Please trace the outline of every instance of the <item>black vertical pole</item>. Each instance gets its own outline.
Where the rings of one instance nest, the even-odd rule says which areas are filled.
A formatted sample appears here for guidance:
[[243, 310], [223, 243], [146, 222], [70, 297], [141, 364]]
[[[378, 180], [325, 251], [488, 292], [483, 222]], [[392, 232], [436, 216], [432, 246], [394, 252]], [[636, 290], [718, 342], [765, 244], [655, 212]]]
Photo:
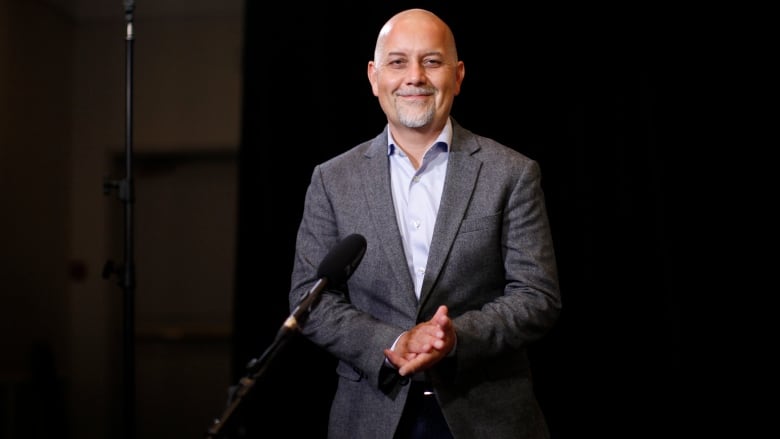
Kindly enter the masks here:
[[135, 354], [134, 305], [135, 275], [133, 239], [134, 228], [133, 224], [134, 186], [132, 161], [133, 105], [133, 53], [134, 39], [133, 20], [134, 0], [124, 0], [126, 24], [126, 118], [125, 130], [126, 170], [125, 237], [125, 267], [123, 279], [124, 297], [124, 340], [123, 344], [125, 355], [124, 363], [125, 367], [124, 394], [124, 434], [127, 439], [134, 439], [135, 435]]
[[113, 274], [118, 274], [119, 284], [123, 290], [123, 371], [122, 394], [122, 437], [126, 439], [134, 439], [136, 435], [135, 414], [135, 333], [134, 325], [135, 311], [135, 283], [133, 207], [135, 200], [132, 162], [133, 158], [132, 146], [133, 116], [133, 47], [134, 41], [133, 20], [134, 0], [123, 0], [126, 23], [126, 104], [125, 113], [126, 117], [125, 130], [125, 164], [126, 174], [125, 179], [117, 181], [109, 180], [103, 182], [104, 193], [108, 194], [113, 189], [118, 190], [118, 195], [124, 206], [124, 264], [117, 268], [112, 260], [107, 261], [102, 273], [104, 278], [109, 278]]

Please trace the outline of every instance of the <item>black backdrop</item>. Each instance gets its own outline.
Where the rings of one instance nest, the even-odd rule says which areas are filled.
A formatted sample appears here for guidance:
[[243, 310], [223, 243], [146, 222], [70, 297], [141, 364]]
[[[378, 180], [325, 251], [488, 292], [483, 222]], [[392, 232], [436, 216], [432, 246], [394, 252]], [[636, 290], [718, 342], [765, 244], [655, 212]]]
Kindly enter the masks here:
[[[460, 97], [456, 98], [452, 114], [464, 126], [515, 148], [540, 162], [559, 265], [564, 308], [557, 327], [531, 350], [538, 395], [555, 438], [606, 437], [671, 437], [667, 429], [677, 423], [678, 305], [668, 286], [669, 255], [665, 223], [666, 122], [671, 107], [664, 78], [674, 62], [666, 56], [672, 24], [663, 14], [640, 4], [616, 10], [535, 8], [503, 2], [473, 2], [464, 5], [451, 2], [360, 2], [360, 6], [326, 3], [308, 5], [289, 3], [266, 9], [263, 2], [246, 2], [244, 74], [244, 104], [240, 160], [238, 258], [236, 277], [234, 373], [236, 381], [245, 374], [247, 361], [258, 356], [268, 347], [288, 312], [287, 297], [296, 229], [301, 216], [304, 193], [314, 165], [376, 134], [384, 127], [384, 119], [365, 74], [379, 28], [390, 15], [408, 7], [428, 7], [451, 24], [467, 71]], [[333, 359], [298, 337], [277, 356], [231, 420], [237, 437], [271, 437], [270, 431], [288, 431], [298, 437], [324, 437], [328, 406], [334, 383]]]

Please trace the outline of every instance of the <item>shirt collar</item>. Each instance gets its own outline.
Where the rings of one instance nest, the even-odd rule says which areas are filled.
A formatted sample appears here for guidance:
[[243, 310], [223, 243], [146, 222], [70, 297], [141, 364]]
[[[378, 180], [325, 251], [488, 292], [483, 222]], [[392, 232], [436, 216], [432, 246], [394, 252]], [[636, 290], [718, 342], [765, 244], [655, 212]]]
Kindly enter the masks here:
[[[451, 119], [449, 117], [445, 126], [437, 138], [431, 146], [441, 144], [444, 151], [447, 152], [449, 151], [449, 145], [451, 144], [453, 131]], [[391, 133], [388, 124], [387, 129], [387, 133], [388, 143], [387, 152], [388, 156], [393, 154], [396, 145]]]

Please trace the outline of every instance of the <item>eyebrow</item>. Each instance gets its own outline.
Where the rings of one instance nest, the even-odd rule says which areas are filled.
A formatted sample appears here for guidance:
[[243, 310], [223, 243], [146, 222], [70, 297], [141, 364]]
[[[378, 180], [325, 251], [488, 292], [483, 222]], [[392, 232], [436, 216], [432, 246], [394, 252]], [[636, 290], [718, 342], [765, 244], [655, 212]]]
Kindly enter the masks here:
[[[431, 56], [431, 55], [440, 56], [444, 56], [444, 54], [440, 51], [435, 50], [427, 52], [426, 52], [422, 54], [422, 57]], [[386, 56], [409, 56], [407, 52], [399, 51], [389, 51]]]

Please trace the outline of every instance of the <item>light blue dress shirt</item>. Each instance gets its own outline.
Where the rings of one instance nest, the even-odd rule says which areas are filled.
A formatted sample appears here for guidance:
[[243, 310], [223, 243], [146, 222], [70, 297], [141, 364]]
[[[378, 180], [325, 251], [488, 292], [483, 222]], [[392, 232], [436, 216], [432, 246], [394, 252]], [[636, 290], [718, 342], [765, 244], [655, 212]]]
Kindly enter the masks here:
[[392, 191], [397, 222], [403, 241], [408, 267], [413, 279], [416, 296], [419, 299], [427, 262], [429, 250], [446, 174], [449, 150], [452, 137], [452, 124], [449, 120], [435, 142], [426, 150], [420, 168], [416, 170], [407, 155], [396, 145], [388, 126], [388, 151]]

